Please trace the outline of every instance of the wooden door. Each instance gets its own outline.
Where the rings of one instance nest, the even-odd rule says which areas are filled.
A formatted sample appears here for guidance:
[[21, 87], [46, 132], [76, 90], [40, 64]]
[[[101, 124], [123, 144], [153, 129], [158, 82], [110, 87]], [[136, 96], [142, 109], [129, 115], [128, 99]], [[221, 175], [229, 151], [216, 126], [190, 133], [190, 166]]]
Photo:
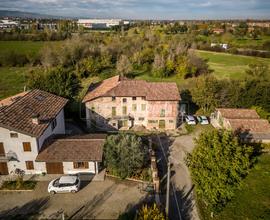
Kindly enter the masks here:
[[8, 175], [9, 174], [8, 171], [7, 163], [5, 162], [0, 162], [0, 175]]
[[165, 129], [166, 126], [165, 121], [166, 120], [159, 120], [159, 129]]
[[3, 156], [5, 156], [5, 152], [3, 143], [1, 141], [0, 144], [0, 157]]
[[46, 165], [47, 174], [62, 174], [64, 173], [63, 169], [63, 165], [62, 162], [47, 162]]

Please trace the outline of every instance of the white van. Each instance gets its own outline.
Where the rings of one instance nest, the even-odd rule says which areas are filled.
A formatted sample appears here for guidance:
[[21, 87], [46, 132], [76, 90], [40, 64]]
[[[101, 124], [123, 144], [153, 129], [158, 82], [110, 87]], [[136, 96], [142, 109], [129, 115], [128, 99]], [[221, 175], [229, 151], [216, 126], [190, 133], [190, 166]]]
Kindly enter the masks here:
[[81, 182], [78, 176], [74, 175], [69, 175], [71, 176], [63, 176], [59, 178], [53, 180], [49, 183], [48, 187], [48, 191], [50, 194], [61, 193], [71, 192], [74, 193], [78, 192], [80, 188], [80, 184]]

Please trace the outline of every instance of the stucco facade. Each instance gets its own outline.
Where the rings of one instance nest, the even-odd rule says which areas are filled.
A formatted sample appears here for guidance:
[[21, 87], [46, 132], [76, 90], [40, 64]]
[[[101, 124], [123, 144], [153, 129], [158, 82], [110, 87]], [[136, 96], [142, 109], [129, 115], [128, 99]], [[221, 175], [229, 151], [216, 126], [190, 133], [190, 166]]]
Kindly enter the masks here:
[[[26, 174], [34, 174], [39, 173], [46, 172], [46, 168], [44, 163], [34, 162], [44, 142], [44, 140], [53, 134], [65, 134], [64, 112], [63, 108], [59, 113], [56, 118], [57, 123], [56, 124], [56, 128], [52, 129], [51, 123], [40, 137], [34, 137], [15, 131], [0, 127], [0, 143], [2, 143], [5, 151], [5, 156], [1, 158], [1, 160], [7, 162], [8, 172], [11, 173], [17, 168], [25, 171]], [[27, 169], [26, 165], [26, 161], [33, 161], [33, 169]], [[23, 143], [30, 143], [30, 150], [26, 151], [24, 150]]]
[[90, 101], [86, 103], [86, 112], [87, 124], [89, 128], [94, 127], [102, 130], [119, 129], [128, 129], [136, 125], [141, 125], [148, 129], [161, 129], [168, 130], [177, 128], [178, 106], [178, 101], [149, 101], [144, 98], [146, 97], [101, 97]]

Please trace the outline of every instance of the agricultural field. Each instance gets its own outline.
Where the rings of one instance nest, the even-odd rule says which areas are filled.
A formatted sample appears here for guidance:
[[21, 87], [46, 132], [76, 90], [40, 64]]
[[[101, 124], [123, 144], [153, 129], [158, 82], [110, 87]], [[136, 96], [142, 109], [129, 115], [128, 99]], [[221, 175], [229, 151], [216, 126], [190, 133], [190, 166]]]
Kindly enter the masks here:
[[245, 72], [248, 67], [248, 64], [260, 61], [261, 62], [268, 64], [269, 67], [270, 65], [270, 59], [268, 58], [263, 58], [253, 57], [249, 56], [235, 55], [225, 53], [215, 52], [197, 50], [197, 54], [201, 57], [208, 60], [209, 67], [213, 70], [213, 74], [218, 78], [220, 79], [224, 78], [239, 79], [244, 78], [246, 74]]

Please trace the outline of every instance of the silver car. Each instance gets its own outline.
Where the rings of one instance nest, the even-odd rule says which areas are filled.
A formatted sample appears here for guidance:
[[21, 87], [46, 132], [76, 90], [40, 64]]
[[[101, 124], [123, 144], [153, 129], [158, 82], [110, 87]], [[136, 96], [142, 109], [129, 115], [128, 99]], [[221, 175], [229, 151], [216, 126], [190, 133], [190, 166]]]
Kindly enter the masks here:
[[81, 182], [78, 176], [74, 175], [69, 175], [71, 176], [63, 176], [59, 178], [53, 180], [49, 183], [48, 188], [48, 192], [51, 194], [59, 193], [63, 193], [70, 192], [75, 193], [79, 191]]

